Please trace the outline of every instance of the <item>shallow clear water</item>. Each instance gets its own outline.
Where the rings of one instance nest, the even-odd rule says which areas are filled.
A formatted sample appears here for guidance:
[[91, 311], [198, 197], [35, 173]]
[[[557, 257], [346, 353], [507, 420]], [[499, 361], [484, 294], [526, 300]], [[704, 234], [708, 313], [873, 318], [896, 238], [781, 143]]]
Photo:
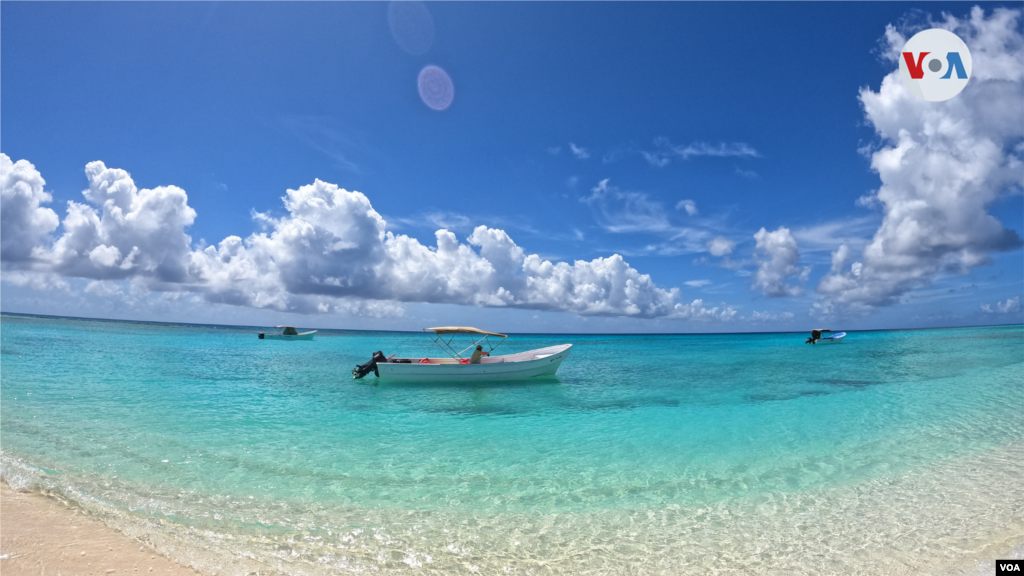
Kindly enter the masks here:
[[354, 382], [348, 372], [377, 350], [408, 356], [436, 355], [429, 340], [418, 334], [325, 331], [312, 342], [259, 341], [254, 330], [3, 316], [0, 336], [3, 475], [12, 486], [54, 490], [129, 533], [147, 539], [179, 561], [220, 573], [373, 571], [665, 573], [761, 572], [878, 574], [936, 572], [1024, 539], [1024, 492], [1019, 485], [1024, 441], [1024, 331], [1021, 326], [851, 333], [839, 346], [804, 346], [802, 334], [647, 336], [514, 335], [499, 351], [516, 352], [570, 341], [575, 347], [556, 377], [505, 383], [376, 385], [373, 377]]

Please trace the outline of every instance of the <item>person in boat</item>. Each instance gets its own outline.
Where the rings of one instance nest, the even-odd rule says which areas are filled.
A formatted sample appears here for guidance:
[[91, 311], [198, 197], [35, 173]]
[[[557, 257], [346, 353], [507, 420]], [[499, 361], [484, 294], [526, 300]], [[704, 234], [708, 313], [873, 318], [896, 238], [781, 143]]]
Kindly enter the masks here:
[[481, 364], [481, 356], [489, 356], [489, 352], [482, 351], [482, 346], [477, 344], [476, 349], [472, 354], [470, 361], [471, 364]]
[[283, 335], [298, 335], [298, 333], [294, 327], [285, 327], [284, 332], [283, 330]]

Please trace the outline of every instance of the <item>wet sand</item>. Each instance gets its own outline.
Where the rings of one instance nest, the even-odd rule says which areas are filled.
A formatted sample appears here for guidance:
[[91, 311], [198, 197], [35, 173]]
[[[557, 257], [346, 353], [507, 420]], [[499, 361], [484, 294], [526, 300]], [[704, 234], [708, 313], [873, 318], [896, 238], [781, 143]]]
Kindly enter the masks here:
[[18, 492], [0, 482], [0, 572], [5, 576], [67, 576], [145, 574], [158, 574], [164, 576], [197, 576], [198, 572], [172, 562], [144, 543], [129, 537], [77, 509], [58, 500], [38, 493]]

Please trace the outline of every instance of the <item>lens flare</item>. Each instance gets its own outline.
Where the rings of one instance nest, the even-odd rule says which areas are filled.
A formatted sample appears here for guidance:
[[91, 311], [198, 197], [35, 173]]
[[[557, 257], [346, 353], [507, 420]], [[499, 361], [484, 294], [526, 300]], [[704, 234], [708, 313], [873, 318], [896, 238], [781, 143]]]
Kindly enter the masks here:
[[447, 109], [451, 104], [454, 97], [454, 88], [450, 77], [445, 71], [436, 66], [428, 66], [420, 72], [418, 79], [418, 89], [422, 100], [428, 107], [439, 111]]
[[397, 44], [406, 52], [413, 55], [422, 55], [430, 49], [434, 39], [434, 27], [433, 20], [428, 9], [424, 3], [417, 1], [394, 1], [389, 4], [388, 13], [389, 26], [393, 37]]

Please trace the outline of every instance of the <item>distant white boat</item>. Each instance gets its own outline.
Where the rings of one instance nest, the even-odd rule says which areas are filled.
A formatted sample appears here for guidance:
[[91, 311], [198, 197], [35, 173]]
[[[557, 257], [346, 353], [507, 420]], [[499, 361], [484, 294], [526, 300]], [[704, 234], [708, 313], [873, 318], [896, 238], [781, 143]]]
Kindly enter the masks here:
[[804, 342], [807, 344], [838, 344], [842, 342], [846, 335], [846, 332], [841, 332], [829, 334], [832, 331], [828, 329], [813, 329], [811, 332], [811, 336]]
[[278, 340], [312, 340], [317, 330], [299, 333], [294, 327], [281, 325], [274, 328], [284, 328], [283, 332], [280, 334], [266, 334], [261, 331], [258, 335], [259, 339]]
[[[430, 338], [448, 354], [448, 358], [384, 358], [382, 353], [376, 353], [373, 360], [353, 370], [353, 377], [359, 379], [373, 371], [381, 380], [400, 381], [466, 381], [522, 379], [555, 374], [563, 360], [571, 353], [572, 344], [564, 344], [507, 355], [481, 357], [478, 364], [462, 356], [485, 343], [492, 351], [506, 339], [507, 335], [489, 332], [470, 327], [440, 327], [423, 329], [432, 334]], [[454, 337], [460, 335], [470, 335], [471, 345], [459, 350], [452, 346]], [[499, 342], [492, 346], [489, 337], [501, 338]]]

